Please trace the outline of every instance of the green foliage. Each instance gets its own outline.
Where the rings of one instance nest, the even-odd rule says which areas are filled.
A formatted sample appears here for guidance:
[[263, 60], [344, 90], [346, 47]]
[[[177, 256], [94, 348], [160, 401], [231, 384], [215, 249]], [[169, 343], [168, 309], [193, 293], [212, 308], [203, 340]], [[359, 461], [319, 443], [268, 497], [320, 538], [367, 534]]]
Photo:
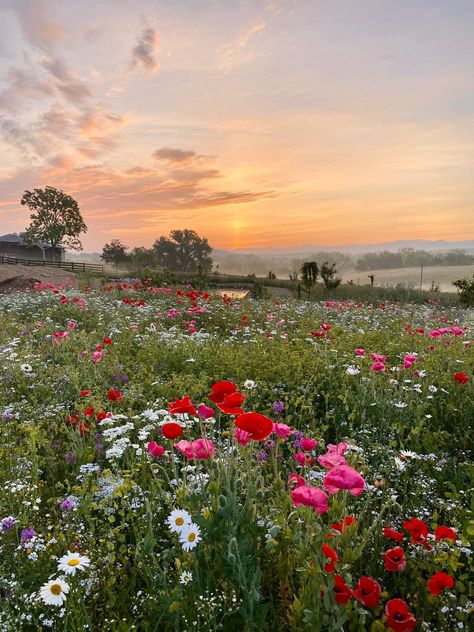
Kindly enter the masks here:
[[462, 304], [466, 306], [470, 306], [474, 305], [474, 274], [472, 280], [466, 279], [460, 279], [452, 283], [458, 290], [460, 300]]
[[112, 264], [116, 266], [127, 261], [129, 256], [127, 252], [129, 248], [118, 239], [112, 239], [110, 243], [105, 244], [102, 251], [101, 258], [104, 262]]
[[341, 283], [341, 279], [335, 275], [337, 275], [336, 263], [329, 265], [326, 260], [321, 267], [320, 271], [320, 275], [323, 281], [324, 285], [326, 289], [331, 290], [337, 288]]
[[25, 192], [20, 203], [27, 206], [31, 213], [31, 224], [21, 235], [26, 242], [41, 241], [50, 243], [52, 248], [62, 246], [75, 250], [82, 250], [82, 245], [78, 237], [82, 233], [87, 231], [87, 227], [83, 219], [76, 201], [70, 196], [61, 191], [50, 186]]
[[169, 238], [163, 236], [156, 240], [153, 247], [157, 264], [162, 267], [175, 272], [182, 272], [189, 273], [198, 272], [200, 266], [205, 273], [212, 269], [212, 249], [207, 239], [198, 235], [193, 229], [172, 230]]

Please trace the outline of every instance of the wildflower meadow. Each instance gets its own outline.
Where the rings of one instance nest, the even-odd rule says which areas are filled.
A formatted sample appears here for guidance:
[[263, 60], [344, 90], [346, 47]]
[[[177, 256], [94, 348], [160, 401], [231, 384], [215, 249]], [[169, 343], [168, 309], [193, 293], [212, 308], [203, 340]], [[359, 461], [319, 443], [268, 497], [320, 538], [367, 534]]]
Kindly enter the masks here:
[[474, 311], [432, 303], [423, 305], [347, 301], [239, 300], [186, 288], [177, 289], [130, 281], [95, 289], [37, 284], [36, 290], [4, 296], [0, 303], [0, 630], [117, 631], [355, 631], [468, 630], [472, 624], [472, 424], [474, 416]]

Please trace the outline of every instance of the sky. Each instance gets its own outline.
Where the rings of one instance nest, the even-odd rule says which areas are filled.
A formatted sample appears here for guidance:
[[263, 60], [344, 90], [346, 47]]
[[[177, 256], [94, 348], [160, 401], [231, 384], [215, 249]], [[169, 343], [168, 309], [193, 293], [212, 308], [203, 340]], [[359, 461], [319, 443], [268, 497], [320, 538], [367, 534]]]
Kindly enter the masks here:
[[151, 246], [156, 239], [176, 228], [193, 228], [216, 248], [278, 247], [311, 244], [370, 243], [412, 238], [459, 240], [474, 239], [474, 1], [468, 0], [57, 0], [0, 0], [0, 234], [23, 231], [29, 223], [29, 210], [19, 204], [25, 190], [48, 185], [61, 189], [77, 200], [89, 231], [82, 238], [85, 251], [99, 250], [114, 237], [131, 246]]

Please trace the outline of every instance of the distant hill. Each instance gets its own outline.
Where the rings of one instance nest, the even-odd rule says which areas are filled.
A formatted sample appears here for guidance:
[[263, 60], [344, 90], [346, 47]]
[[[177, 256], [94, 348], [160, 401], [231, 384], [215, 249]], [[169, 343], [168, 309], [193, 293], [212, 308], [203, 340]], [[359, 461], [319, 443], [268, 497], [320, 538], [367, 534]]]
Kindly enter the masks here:
[[474, 252], [474, 240], [457, 241], [437, 240], [433, 241], [421, 239], [416, 239], [412, 240], [403, 240], [387, 242], [362, 244], [344, 244], [331, 246], [318, 244], [307, 244], [299, 246], [285, 247], [277, 247], [245, 248], [230, 250], [215, 250], [215, 252], [229, 252], [246, 254], [267, 255], [300, 255], [315, 252], [350, 252], [355, 253], [372, 252], [384, 250], [395, 251], [404, 248], [412, 248], [418, 250], [441, 250], [462, 249]]

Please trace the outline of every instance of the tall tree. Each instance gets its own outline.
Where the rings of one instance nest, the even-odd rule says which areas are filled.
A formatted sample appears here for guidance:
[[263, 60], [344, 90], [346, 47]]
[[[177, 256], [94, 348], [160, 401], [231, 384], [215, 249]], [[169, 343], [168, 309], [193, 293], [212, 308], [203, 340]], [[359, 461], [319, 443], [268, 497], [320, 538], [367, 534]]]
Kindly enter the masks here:
[[314, 260], [309, 262], [304, 262], [302, 265], [300, 270], [302, 278], [302, 282], [307, 290], [309, 296], [311, 289], [315, 284], [319, 275], [318, 265]]
[[333, 289], [337, 288], [340, 284], [342, 280], [341, 278], [336, 276], [337, 274], [336, 264], [329, 265], [326, 260], [321, 267], [320, 274], [326, 288], [327, 289]]
[[124, 263], [128, 258], [127, 251], [129, 247], [124, 244], [118, 239], [112, 239], [110, 244], [105, 244], [101, 255], [101, 259], [107, 263], [114, 264], [117, 271], [117, 267], [120, 263]]
[[75, 250], [82, 250], [82, 244], [78, 236], [88, 230], [80, 212], [78, 204], [73, 198], [62, 191], [47, 185], [44, 189], [36, 189], [25, 192], [20, 203], [27, 206], [31, 213], [31, 224], [21, 235], [27, 244], [36, 241], [49, 243], [52, 248], [63, 246]]
[[158, 265], [171, 271], [194, 272], [200, 271], [209, 272], [212, 267], [212, 248], [209, 244], [207, 238], [201, 237], [193, 230], [188, 229], [171, 231], [169, 238], [163, 236], [156, 240], [153, 247]]

